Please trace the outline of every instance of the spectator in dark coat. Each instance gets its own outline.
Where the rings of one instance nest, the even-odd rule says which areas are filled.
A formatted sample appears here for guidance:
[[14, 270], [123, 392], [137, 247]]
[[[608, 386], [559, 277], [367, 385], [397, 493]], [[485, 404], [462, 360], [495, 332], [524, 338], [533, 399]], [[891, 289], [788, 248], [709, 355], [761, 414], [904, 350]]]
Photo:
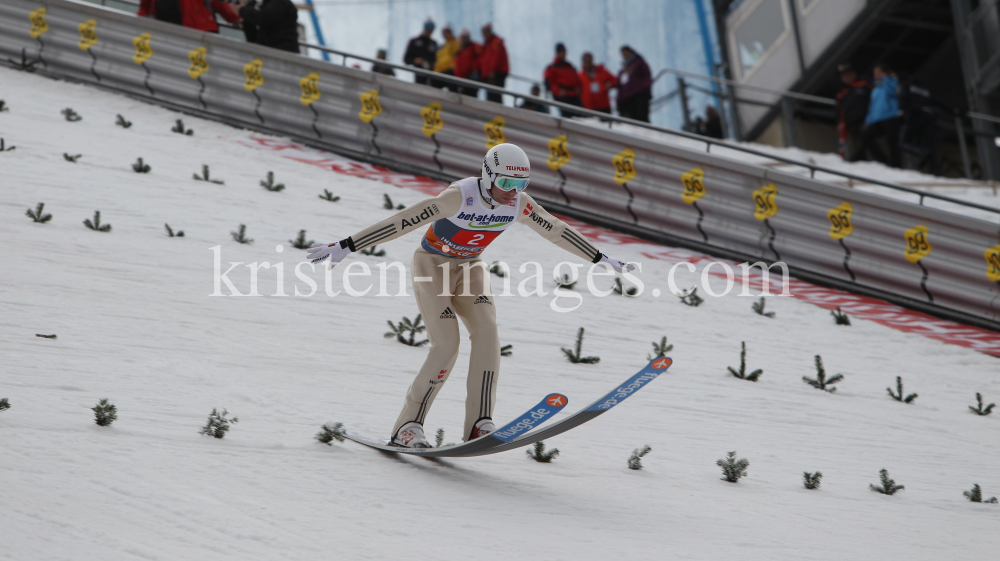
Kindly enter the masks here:
[[[410, 65], [427, 70], [432, 70], [434, 64], [436, 60], [437, 48], [437, 42], [430, 37], [436, 27], [432, 20], [428, 19], [424, 24], [422, 33], [419, 35], [410, 39], [404, 57], [404, 63]], [[415, 82], [419, 84], [430, 84], [430, 78], [419, 75], [415, 77]]]
[[290, 52], [299, 53], [297, 18], [297, 10], [291, 0], [262, 0], [258, 7], [247, 3], [243, 0], [239, 0], [237, 5], [244, 27], [251, 26], [256, 29], [256, 38], [254, 42], [261, 45]]
[[937, 137], [937, 129], [935, 105], [957, 115], [957, 111], [936, 98], [916, 80], [912, 79], [902, 83], [899, 88], [899, 102], [905, 123], [900, 134], [900, 150], [914, 156], [917, 170], [922, 169], [925, 164], [929, 164], [929, 171], [936, 176], [941, 174], [941, 165], [936, 145]]
[[[900, 167], [899, 134], [902, 123], [898, 97], [898, 79], [891, 69], [882, 62], [873, 66], [873, 74], [875, 85], [871, 93], [867, 116], [859, 138], [859, 145], [849, 160], [856, 161], [864, 157], [866, 150], [876, 160], [887, 164], [892, 167]], [[879, 138], [884, 138], [889, 150], [888, 160], [878, 142]]]
[[722, 139], [724, 136], [721, 118], [718, 112], [714, 106], [707, 106], [705, 112], [705, 118], [698, 133], [711, 138]]
[[[371, 69], [372, 72], [392, 76], [396, 76], [393, 68], [385, 65], [374, 63]], [[379, 60], [386, 60], [387, 56], [387, 53], [385, 49], [380, 49], [377, 51], [376, 58]]]
[[215, 18], [215, 13], [221, 14], [227, 22], [238, 25], [241, 21], [239, 16], [228, 3], [221, 0], [171, 0], [161, 4], [161, 0], [140, 0], [139, 8], [135, 15], [142, 16], [151, 16], [156, 19], [177, 23], [189, 28], [218, 34], [219, 28]]
[[858, 141], [868, 110], [871, 86], [867, 81], [859, 79], [855, 70], [848, 62], [838, 66], [840, 78], [845, 87], [837, 94], [839, 152], [845, 159], [857, 149]]
[[[545, 113], [549, 113], [548, 107], [546, 105], [530, 100], [526, 98], [522, 98], [518, 107], [523, 109]], [[533, 84], [530, 91], [532, 96], [537, 97], [541, 97], [541, 90], [539, 84]]]
[[623, 117], [645, 122], [649, 122], [649, 104], [651, 99], [652, 79], [650, 70], [644, 59], [626, 44], [621, 47], [623, 66], [618, 75], [618, 89], [617, 106], [619, 114]]
[[[454, 65], [453, 70], [456, 77], [475, 81], [479, 81], [480, 77], [479, 68], [480, 64], [479, 59], [482, 53], [482, 46], [476, 43], [471, 40], [471, 33], [467, 28], [460, 31], [459, 43], [460, 47], [454, 58]], [[453, 91], [474, 97], [478, 95], [479, 88], [452, 86]]]
[[611, 110], [609, 95], [609, 89], [617, 87], [617, 79], [601, 65], [593, 65], [593, 55], [587, 51], [582, 57], [582, 66], [579, 75], [582, 90], [581, 100], [585, 108], [610, 114]]
[[[507, 52], [503, 40], [493, 32], [491, 23], [487, 23], [481, 29], [484, 39], [480, 61], [481, 82], [502, 88], [505, 87], [505, 81], [509, 71]], [[502, 95], [497, 93], [487, 93], [487, 100], [502, 103]]]
[[[582, 102], [580, 97], [582, 90], [580, 78], [572, 64], [566, 60], [566, 49], [562, 42], [555, 45], [555, 57], [553, 61], [544, 71], [544, 80], [547, 87], [550, 91], [554, 100], [576, 106], [582, 107]], [[576, 112], [562, 110], [562, 115], [566, 117], [579, 116]]]

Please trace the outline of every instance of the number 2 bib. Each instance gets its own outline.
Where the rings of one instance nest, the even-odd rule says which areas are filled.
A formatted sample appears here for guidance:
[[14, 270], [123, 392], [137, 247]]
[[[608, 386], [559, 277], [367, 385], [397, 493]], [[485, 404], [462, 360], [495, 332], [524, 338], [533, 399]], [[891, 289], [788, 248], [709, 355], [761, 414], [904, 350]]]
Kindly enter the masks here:
[[421, 244], [422, 248], [428, 252], [453, 258], [464, 259], [479, 256], [492, 241], [516, 220], [521, 196], [520, 192], [510, 204], [491, 209], [484, 203], [479, 190], [479, 178], [471, 177], [459, 181], [458, 186], [462, 195], [462, 204], [457, 214], [434, 221], [429, 227]]

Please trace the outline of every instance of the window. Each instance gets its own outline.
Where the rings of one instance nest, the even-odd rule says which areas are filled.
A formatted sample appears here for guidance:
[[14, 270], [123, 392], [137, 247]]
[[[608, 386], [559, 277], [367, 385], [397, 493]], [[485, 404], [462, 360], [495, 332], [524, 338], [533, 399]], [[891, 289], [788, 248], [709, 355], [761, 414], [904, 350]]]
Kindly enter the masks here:
[[733, 33], [734, 43], [737, 53], [741, 77], [746, 77], [759, 64], [769, 51], [785, 33], [787, 29], [782, 4], [783, 0], [761, 0], [735, 28]]

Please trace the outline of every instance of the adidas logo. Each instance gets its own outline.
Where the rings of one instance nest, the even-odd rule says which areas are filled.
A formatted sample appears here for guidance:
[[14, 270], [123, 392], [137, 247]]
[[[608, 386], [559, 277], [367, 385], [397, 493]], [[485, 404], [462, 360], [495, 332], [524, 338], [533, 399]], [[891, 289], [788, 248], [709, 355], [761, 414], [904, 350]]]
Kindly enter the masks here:
[[486, 295], [481, 295], [474, 301], [474, 305], [483, 303], [487, 304], [492, 305], [492, 303]]
[[452, 310], [451, 311], [450, 307], [446, 307], [439, 317], [441, 318], [439, 319], [455, 319], [456, 317]]

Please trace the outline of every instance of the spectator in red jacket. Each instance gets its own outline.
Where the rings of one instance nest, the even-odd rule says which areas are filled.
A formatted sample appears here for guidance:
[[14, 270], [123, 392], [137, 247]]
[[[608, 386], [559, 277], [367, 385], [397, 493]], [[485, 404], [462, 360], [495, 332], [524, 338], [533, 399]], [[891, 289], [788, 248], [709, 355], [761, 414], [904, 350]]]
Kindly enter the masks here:
[[582, 55], [582, 68], [579, 74], [582, 89], [581, 100], [584, 107], [592, 110], [610, 114], [611, 110], [609, 95], [609, 89], [617, 87], [618, 81], [603, 65], [594, 65], [592, 53], [587, 52]]
[[649, 123], [649, 104], [651, 99], [652, 79], [650, 70], [646, 62], [641, 56], [628, 46], [624, 45], [620, 48], [623, 59], [623, 65], [618, 77], [618, 85], [617, 108], [621, 116]]
[[[566, 60], [566, 50], [563, 43], [557, 43], [555, 47], [555, 57], [553, 61], [544, 71], [544, 82], [552, 94], [554, 100], [579, 107], [583, 107], [580, 96], [582, 91], [580, 78], [572, 64]], [[564, 117], [573, 117], [579, 115], [570, 111], [560, 111]]]
[[[459, 51], [455, 54], [453, 71], [456, 77], [471, 80], [479, 80], [479, 60], [482, 53], [482, 46], [476, 43], [471, 40], [471, 32], [467, 29], [461, 29], [459, 39]], [[452, 85], [448, 88], [456, 92], [474, 97], [478, 95], [479, 88], [463, 87]]]
[[[221, 0], [157, 0], [140, 0], [140, 5], [136, 15], [141, 16], [151, 16], [157, 19], [178, 23], [186, 27], [207, 32], [218, 33], [219, 28], [215, 18], [215, 13], [220, 13], [227, 22], [238, 25], [242, 20], [229, 4]], [[180, 22], [176, 20], [179, 11]], [[157, 14], [160, 10], [164, 14]], [[169, 11], [164, 8], [170, 7]]]
[[[480, 64], [479, 68], [481, 75], [480, 81], [495, 86], [503, 88], [509, 71], [508, 58], [503, 39], [493, 33], [491, 23], [486, 23], [482, 28], [482, 34], [484, 38], [484, 43], [482, 49], [482, 54], [479, 60]], [[502, 102], [502, 95], [497, 93], [487, 93], [487, 101]]]

